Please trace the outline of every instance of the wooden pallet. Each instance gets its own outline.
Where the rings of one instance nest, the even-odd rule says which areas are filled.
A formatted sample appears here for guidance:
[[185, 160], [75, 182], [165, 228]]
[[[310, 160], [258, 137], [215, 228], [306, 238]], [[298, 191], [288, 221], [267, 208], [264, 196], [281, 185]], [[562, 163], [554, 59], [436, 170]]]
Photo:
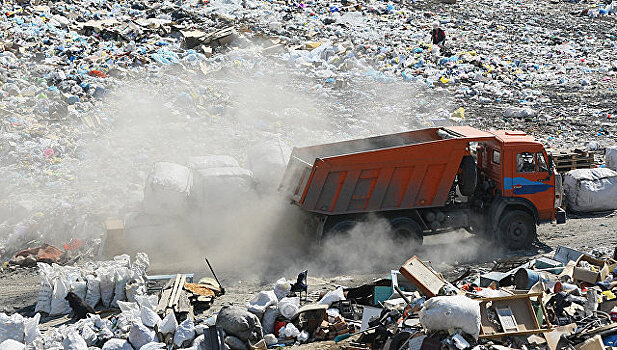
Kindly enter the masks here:
[[554, 163], [557, 171], [561, 173], [577, 169], [584, 169], [593, 168], [595, 165], [594, 154], [590, 152], [581, 151], [569, 152], [562, 151], [560, 152], [553, 152], [552, 154]]

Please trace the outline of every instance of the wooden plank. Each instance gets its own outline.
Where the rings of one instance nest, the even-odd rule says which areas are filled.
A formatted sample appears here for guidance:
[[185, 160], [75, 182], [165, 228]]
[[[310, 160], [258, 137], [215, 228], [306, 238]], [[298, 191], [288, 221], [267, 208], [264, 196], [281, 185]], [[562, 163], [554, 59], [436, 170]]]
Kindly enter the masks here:
[[169, 302], [167, 306], [168, 308], [172, 308], [174, 303], [175, 299], [177, 293], [180, 280], [180, 274], [177, 274], [174, 281], [174, 285], [171, 296], [169, 300]]

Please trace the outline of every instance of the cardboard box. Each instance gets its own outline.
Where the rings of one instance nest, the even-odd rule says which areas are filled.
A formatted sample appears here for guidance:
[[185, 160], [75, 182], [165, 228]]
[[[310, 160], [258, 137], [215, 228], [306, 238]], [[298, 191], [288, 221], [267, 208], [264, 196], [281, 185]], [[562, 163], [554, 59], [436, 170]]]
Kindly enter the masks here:
[[[594, 284], [599, 281], [605, 280], [609, 273], [608, 267], [605, 261], [593, 258], [586, 255], [581, 255], [577, 260], [574, 268], [573, 275], [573, 279]], [[592, 265], [598, 267], [599, 272], [596, 272], [580, 268], [580, 262], [585, 261]]]
[[112, 257], [117, 255], [122, 254], [126, 251], [126, 246], [125, 231], [124, 222], [122, 219], [112, 218], [108, 218], [104, 223], [106, 229], [105, 246], [105, 252], [107, 257]]

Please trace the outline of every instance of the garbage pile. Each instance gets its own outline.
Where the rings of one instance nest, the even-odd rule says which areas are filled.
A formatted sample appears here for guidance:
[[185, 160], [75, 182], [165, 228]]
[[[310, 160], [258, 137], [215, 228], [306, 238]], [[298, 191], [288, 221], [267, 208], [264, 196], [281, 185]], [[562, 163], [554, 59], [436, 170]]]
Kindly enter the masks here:
[[[385, 278], [360, 286], [337, 286], [332, 290], [309, 291], [308, 271], [301, 272], [295, 281], [281, 278], [270, 289], [259, 292], [243, 305], [225, 305], [213, 314], [200, 313], [193, 307], [197, 301], [189, 294], [215, 297], [224, 294], [224, 288], [208, 278], [192, 284], [192, 275], [160, 276], [147, 276], [148, 286], [159, 280], [167, 280], [166, 286], [157, 290], [151, 288], [124, 301], [118, 300], [114, 306], [121, 311], [110, 314], [90, 312], [74, 322], [43, 331], [39, 331], [40, 313], [32, 318], [15, 315], [0, 314], [0, 347], [24, 348], [25, 344], [44, 349], [55, 347], [121, 349], [193, 348], [198, 349], [265, 349], [323, 341], [332, 341], [346, 349], [416, 349], [429, 348], [476, 349], [535, 348], [555, 350], [570, 347], [587, 350], [614, 346], [617, 341], [617, 253], [600, 248], [586, 254], [560, 245], [553, 253], [533, 258], [511, 258], [497, 261], [493, 267], [472, 272], [468, 269], [453, 281], [448, 281], [428, 263], [414, 256]], [[90, 284], [74, 280], [69, 289], [75, 293], [90, 289]], [[79, 313], [73, 308], [73, 317]]]
[[[3, 244], [10, 255], [32, 240], [57, 245], [71, 237], [87, 238], [96, 230], [83, 228], [84, 223], [99, 223], [108, 215], [122, 216], [141, 201], [148, 169], [164, 155], [177, 162], [197, 152], [233, 155], [243, 168], [249, 168], [246, 149], [252, 144], [280, 136], [285, 145], [297, 144], [295, 139], [319, 141], [366, 136], [420, 126], [463, 123], [484, 127], [523, 129], [550, 143], [567, 145], [592, 139], [608, 143], [614, 135], [615, 56], [614, 5], [603, 5], [598, 17], [579, 16], [586, 4], [526, 3], [464, 0], [451, 4], [418, 1], [408, 5], [394, 1], [361, 4], [347, 1], [313, 1], [297, 2], [216, 0], [209, 1], [159, 2], [152, 6], [127, 2], [96, 1], [42, 2], [31, 6], [5, 1], [0, 5], [1, 84], [0, 96], [0, 175], [5, 181], [1, 185], [0, 236], [12, 238]], [[120, 142], [110, 135], [131, 122], [120, 96], [141, 87], [162, 106], [146, 117], [161, 128], [140, 124]], [[446, 31], [446, 46], [438, 47], [430, 42], [430, 31], [434, 22]], [[165, 149], [153, 137], [135, 138], [140, 135], [172, 135], [176, 144]], [[273, 94], [244, 93], [248, 85]], [[150, 100], [132, 99], [141, 109]], [[50, 242], [40, 239], [51, 235], [65, 235]]]

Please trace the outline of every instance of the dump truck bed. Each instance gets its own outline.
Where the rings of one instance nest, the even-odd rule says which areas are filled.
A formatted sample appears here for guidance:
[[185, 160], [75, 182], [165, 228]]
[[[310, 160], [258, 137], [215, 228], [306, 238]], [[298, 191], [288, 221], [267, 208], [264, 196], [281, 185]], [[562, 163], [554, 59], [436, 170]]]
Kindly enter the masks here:
[[446, 203], [453, 182], [463, 156], [469, 154], [468, 143], [482, 140], [493, 139], [495, 135], [469, 127], [449, 127], [447, 128], [432, 128], [308, 147], [294, 148], [281, 184], [281, 190], [285, 192], [293, 202], [305, 210], [312, 212], [331, 215], [442, 206]]

